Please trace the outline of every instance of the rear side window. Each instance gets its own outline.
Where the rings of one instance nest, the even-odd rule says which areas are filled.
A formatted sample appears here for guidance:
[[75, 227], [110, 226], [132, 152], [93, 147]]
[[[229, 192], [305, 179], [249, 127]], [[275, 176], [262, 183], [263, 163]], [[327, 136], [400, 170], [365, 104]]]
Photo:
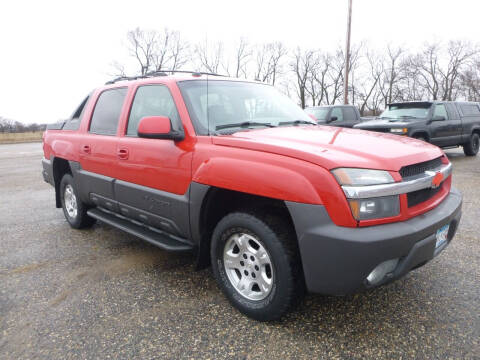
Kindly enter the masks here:
[[71, 118], [66, 121], [63, 127], [63, 130], [78, 130], [80, 123], [86, 107], [86, 105], [89, 99], [90, 95], [88, 95], [77, 108], [72, 115]]
[[129, 117], [127, 131], [127, 136], [137, 136], [138, 125], [141, 119], [148, 116], [167, 116], [171, 121], [173, 130], [180, 130], [180, 118], [173, 99], [167, 87], [163, 85], [146, 85], [138, 88], [132, 105]]
[[478, 106], [474, 104], [461, 104], [460, 107], [461, 111], [464, 116], [475, 115], [480, 115], [480, 110]]
[[448, 103], [450, 104], [446, 104], [448, 113], [449, 113], [451, 119], [459, 119], [459, 114], [456, 107], [453, 103]]
[[447, 119], [449, 118], [447, 114], [447, 112], [444, 104], [437, 104], [439, 105], [435, 105], [433, 116], [434, 117], [441, 116]]
[[330, 118], [335, 117], [337, 117], [337, 120], [335, 121], [343, 121], [343, 113], [341, 108], [335, 107], [332, 111], [330, 117]]
[[348, 107], [344, 107], [346, 108], [343, 108], [343, 114], [345, 119], [348, 120], [355, 120], [356, 118], [356, 114], [353, 108]]
[[115, 89], [107, 90], [101, 93], [95, 106], [90, 125], [89, 132], [104, 135], [115, 135], [117, 130], [119, 120], [122, 108], [125, 98], [127, 92], [127, 88], [117, 88]]

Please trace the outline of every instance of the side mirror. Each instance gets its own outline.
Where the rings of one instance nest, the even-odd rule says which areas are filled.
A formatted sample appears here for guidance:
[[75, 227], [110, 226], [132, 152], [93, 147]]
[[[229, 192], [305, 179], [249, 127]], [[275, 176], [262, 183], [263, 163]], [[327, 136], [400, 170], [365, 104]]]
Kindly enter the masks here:
[[176, 141], [183, 140], [184, 138], [184, 133], [177, 131], [172, 131], [171, 122], [169, 118], [164, 116], [149, 116], [141, 119], [139, 124], [137, 133], [139, 137], [143, 138], [162, 139], [172, 139]]
[[434, 116], [431, 121], [443, 121], [447, 119], [443, 116]]
[[338, 117], [337, 116], [333, 116], [327, 121], [330, 122], [337, 121], [338, 119]]

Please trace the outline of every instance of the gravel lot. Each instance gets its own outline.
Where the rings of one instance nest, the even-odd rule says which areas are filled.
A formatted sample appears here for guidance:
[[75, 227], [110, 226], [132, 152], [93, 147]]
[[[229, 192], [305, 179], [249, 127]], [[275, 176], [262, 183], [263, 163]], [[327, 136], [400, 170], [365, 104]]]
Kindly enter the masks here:
[[193, 256], [167, 253], [122, 232], [100, 223], [86, 231], [73, 230], [67, 224], [60, 209], [55, 209], [53, 188], [41, 178], [41, 143], [0, 145], [0, 359], [139, 358], [252, 359], [349, 358], [480, 359], [480, 238], [478, 234], [480, 217], [480, 158], [466, 158], [460, 150], [446, 150], [454, 165], [454, 183], [464, 194], [463, 218], [456, 238], [442, 254], [424, 267], [385, 287], [353, 296], [340, 298], [309, 295], [300, 307], [279, 322], [259, 323], [244, 317], [230, 306], [215, 284], [210, 269], [194, 272]]

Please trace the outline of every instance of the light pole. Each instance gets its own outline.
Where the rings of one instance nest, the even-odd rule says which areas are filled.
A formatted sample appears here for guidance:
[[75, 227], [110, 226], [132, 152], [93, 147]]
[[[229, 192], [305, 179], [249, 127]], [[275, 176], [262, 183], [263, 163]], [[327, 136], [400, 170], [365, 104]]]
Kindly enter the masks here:
[[349, 70], [350, 60], [350, 43], [351, 27], [352, 5], [352, 0], [348, 0], [348, 15], [347, 26], [346, 43], [345, 60], [344, 87], [344, 104], [348, 104], [348, 77], [350, 69]]

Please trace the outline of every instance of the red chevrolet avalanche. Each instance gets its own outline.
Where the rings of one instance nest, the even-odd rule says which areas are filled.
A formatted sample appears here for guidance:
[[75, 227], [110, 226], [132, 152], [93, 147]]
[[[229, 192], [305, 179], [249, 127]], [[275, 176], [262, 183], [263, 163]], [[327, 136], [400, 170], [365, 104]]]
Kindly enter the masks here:
[[62, 208], [66, 219], [73, 228], [89, 227], [97, 220], [125, 231], [168, 251], [194, 251], [199, 268], [211, 265], [220, 288], [235, 307], [248, 316], [263, 321], [279, 318], [307, 291], [324, 294], [343, 295], [388, 283], [423, 265], [440, 253], [454, 237], [461, 215], [462, 196], [452, 185], [452, 166], [442, 150], [419, 140], [388, 134], [318, 125], [297, 106], [274, 88], [266, 84], [197, 73], [173, 74], [153, 73], [143, 77], [117, 79], [93, 91], [68, 120], [49, 127], [44, 135], [43, 176], [55, 189], [57, 207]]

